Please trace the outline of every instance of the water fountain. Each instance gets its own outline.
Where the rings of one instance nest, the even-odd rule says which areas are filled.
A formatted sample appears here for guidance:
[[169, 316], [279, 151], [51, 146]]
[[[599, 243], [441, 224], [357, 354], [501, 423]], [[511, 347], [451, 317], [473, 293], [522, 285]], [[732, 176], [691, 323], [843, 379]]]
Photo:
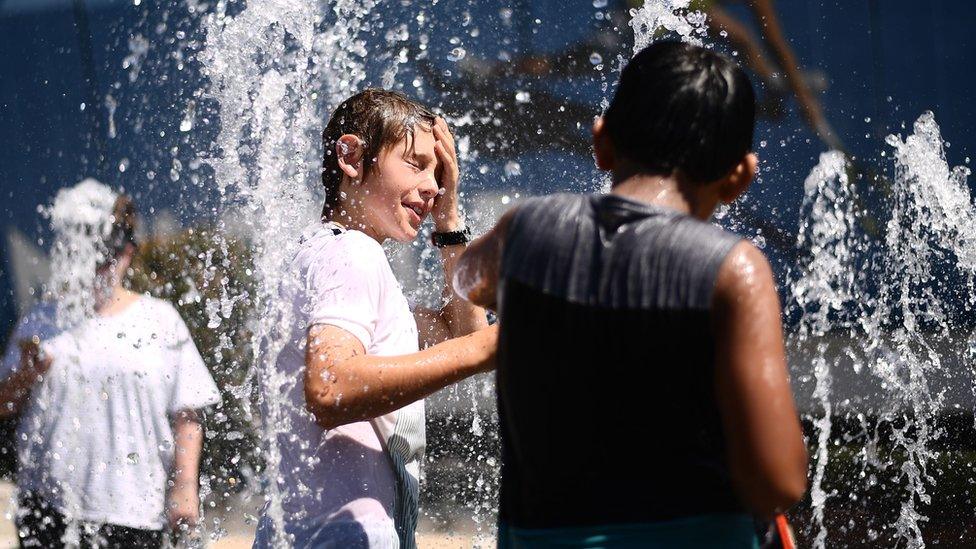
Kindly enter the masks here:
[[[883, 474], [904, 493], [898, 518], [890, 524], [892, 538], [914, 547], [924, 546], [918, 505], [929, 503], [933, 450], [929, 447], [941, 434], [931, 419], [944, 408], [944, 390], [937, 387], [946, 377], [946, 342], [955, 338], [955, 327], [940, 309], [941, 299], [925, 286], [946, 251], [953, 253], [969, 287], [970, 307], [976, 260], [975, 213], [965, 188], [965, 168], [949, 170], [934, 117], [926, 113], [915, 123], [914, 134], [904, 139], [889, 137], [895, 164], [895, 181], [884, 203], [891, 209], [881, 240], [872, 240], [862, 228], [866, 215], [846, 158], [841, 152], [826, 152], [806, 180], [802, 220], [797, 242], [802, 258], [791, 268], [789, 313], [797, 319], [792, 340], [794, 376], [813, 379], [812, 397], [820, 408], [812, 414], [814, 431], [811, 494], [813, 546], [826, 547], [829, 533], [824, 514], [838, 495], [826, 489], [835, 416], [852, 411], [864, 423], [865, 437], [857, 454], [864, 483], [875, 484]], [[315, 138], [325, 112], [365, 81], [363, 35], [370, 31], [368, 16], [378, 3], [336, 2], [329, 11], [297, 1], [255, 1], [233, 18], [219, 11], [209, 16], [207, 47], [201, 59], [211, 81], [208, 94], [220, 104], [221, 133], [211, 161], [225, 208], [243, 211], [256, 222], [246, 228], [255, 248], [259, 290], [250, 303], [259, 311], [254, 344], [263, 353], [257, 362], [271, 359], [279, 347], [274, 327], [285, 313], [272, 311], [281, 266], [321, 198], [307, 168], [318, 160]], [[650, 2], [631, 12], [635, 51], [666, 31], [699, 43], [706, 39], [705, 15], [688, 10], [688, 0]], [[262, 402], [269, 499], [275, 505], [275, 439], [288, 428], [278, 420], [275, 400]], [[839, 397], [837, 371], [842, 368], [875, 381], [874, 401], [862, 409]], [[475, 384], [453, 398], [470, 401], [475, 410], [470, 427], [476, 438], [483, 435], [475, 394], [487, 386]], [[269, 395], [282, 391], [281, 382], [255, 368], [254, 377]], [[407, 49], [389, 59], [382, 80], [390, 86]], [[389, 47], [409, 40], [405, 25], [385, 32]], [[226, 296], [211, 308], [215, 326], [235, 296]], [[423, 267], [429, 251], [420, 253], [420, 278], [437, 279]], [[405, 255], [406, 269], [416, 268], [416, 255]], [[886, 442], [893, 448], [887, 456], [877, 449]], [[450, 55], [453, 61], [465, 58], [456, 47]], [[491, 457], [475, 451], [468, 457], [479, 460]], [[491, 211], [477, 213], [489, 220], [497, 214]], [[490, 515], [490, 502], [476, 507]], [[480, 488], [486, 480], [483, 472], [475, 481]], [[470, 123], [470, 117], [455, 117], [455, 122]], [[877, 539], [880, 533], [867, 533], [865, 540]], [[861, 409], [871, 410], [869, 423]], [[734, 214], [722, 221], [736, 223]]]
[[[876, 239], [865, 233], [866, 210], [859, 206], [858, 190], [850, 177], [846, 158], [839, 152], [824, 153], [808, 178], [798, 245], [806, 254], [790, 276], [791, 312], [800, 317], [793, 341], [800, 362], [793, 367], [814, 380], [813, 399], [819, 406], [813, 421], [817, 435], [811, 490], [815, 547], [826, 547], [828, 532], [823, 515], [840, 493], [825, 491], [825, 473], [838, 442], [832, 418], [852, 414], [862, 426], [854, 470], [844, 471], [845, 481], [867, 490], [878, 484], [901, 493], [897, 519], [879, 529], [866, 528], [863, 542], [870, 543], [882, 536], [915, 547], [925, 547], [922, 525], [926, 519], [923, 507], [931, 503], [938, 449], [933, 445], [946, 434], [938, 422], [949, 400], [971, 407], [971, 399], [946, 394], [973, 384], [973, 355], [966, 350], [970, 347], [976, 273], [976, 210], [966, 187], [967, 167], [949, 168], [945, 147], [933, 114], [927, 111], [914, 124], [912, 134], [904, 138], [892, 135], [885, 140], [892, 148], [894, 178], [877, 211], [886, 211], [887, 223]], [[839, 380], [845, 389], [836, 391]]]
[[[951, 168], [934, 115], [925, 112], [906, 137], [889, 136], [883, 162], [893, 175], [884, 183], [868, 184], [841, 151], [825, 152], [806, 179], [796, 246], [798, 258], [789, 264], [786, 289], [792, 371], [810, 427], [811, 466], [809, 511], [795, 525], [815, 548], [844, 543], [925, 545], [926, 507], [941, 494], [935, 492], [945, 428], [938, 417], [976, 401], [976, 337], [972, 321], [976, 280], [976, 211], [966, 186], [967, 168]], [[237, 240], [244, 239], [253, 252], [254, 288], [223, 284], [215, 275], [186, 291], [186, 300], [203, 299], [208, 329], [217, 335], [238, 327], [234, 319], [247, 313], [250, 347], [256, 350], [245, 375], [229, 388], [264, 443], [259, 452], [265, 467], [251, 489], [264, 491], [273, 517], [281, 521], [277, 443], [289, 430], [276, 398], [251, 399], [255, 393], [278, 395], [290, 384], [262, 367], [279, 353], [290, 313], [274, 303], [285, 265], [304, 227], [316, 219], [322, 199], [317, 173], [322, 151], [317, 138], [327, 114], [343, 98], [364, 85], [402, 86], [434, 105], [471, 98], [449, 90], [449, 76], [477, 65], [475, 49], [452, 39], [445, 55], [450, 64], [424, 72], [406, 65], [431, 56], [429, 8], [402, 5], [396, 19], [388, 2], [253, 0], [244, 5], [221, 0], [212, 6], [193, 2], [206, 42], [195, 58], [206, 81], [185, 110], [181, 133], [202, 131], [195, 121], [208, 116], [220, 132], [197, 152], [212, 172], [218, 222], [209, 250], [200, 251], [206, 273], [230, 269]], [[428, 421], [435, 442], [425, 490], [448, 502], [427, 501], [430, 522], [451, 523], [442, 509], [455, 506], [474, 516], [476, 533], [491, 539], [497, 483], [497, 437], [490, 380], [482, 378], [439, 395], [441, 410]], [[704, 14], [687, 10], [691, 0], [658, 0], [631, 11], [634, 51], [667, 33], [709, 45]], [[493, 175], [490, 159], [498, 133], [485, 142], [462, 134], [495, 124], [501, 102], [449, 113], [449, 120], [462, 131], [461, 160], [466, 172]], [[515, 157], [497, 163], [498, 179], [512, 188], [468, 196], [469, 223], [484, 229], [521, 193], [522, 166]], [[412, 275], [430, 288], [437, 279], [429, 248], [421, 245], [391, 249], [400, 274]], [[838, 518], [880, 489], [898, 504], [894, 516]], [[121, 61], [131, 83], [146, 77], [147, 38], [131, 36], [130, 55]], [[743, 210], [731, 209], [719, 221], [735, 228], [750, 227]], [[231, 354], [239, 340], [218, 336], [214, 352]], [[517, 89], [512, 106], [536, 102], [535, 90]], [[501, 26], [519, 28], [509, 8], [498, 13]], [[467, 16], [461, 26], [473, 40], [479, 23]], [[114, 134], [117, 100], [109, 94], [110, 133]], [[612, 66], [611, 60], [594, 53], [588, 58], [594, 67]], [[594, 190], [600, 183], [565, 183], [568, 190]], [[207, 524], [214, 539], [223, 535], [216, 515]], [[234, 444], [240, 432], [216, 433], [227, 444]], [[609, 93], [607, 74], [600, 73], [602, 99]], [[437, 299], [418, 289], [419, 300]], [[592, 2], [599, 14], [606, 1]]]

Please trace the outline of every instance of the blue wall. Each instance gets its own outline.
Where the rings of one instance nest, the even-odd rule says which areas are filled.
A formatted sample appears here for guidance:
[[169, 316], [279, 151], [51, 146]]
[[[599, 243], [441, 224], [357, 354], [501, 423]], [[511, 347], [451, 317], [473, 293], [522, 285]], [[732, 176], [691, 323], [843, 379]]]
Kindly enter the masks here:
[[[193, 132], [178, 131], [188, 105], [202, 85], [192, 58], [203, 40], [198, 17], [189, 15], [187, 2], [48, 0], [0, 0], [0, 187], [0, 234], [0, 334], [6, 333], [15, 317], [7, 233], [12, 227], [34, 240], [49, 237], [36, 207], [50, 201], [57, 189], [91, 175], [133, 193], [147, 220], [166, 208], [185, 221], [202, 218], [213, 203], [206, 168], [191, 165], [196, 151], [205, 149], [215, 130], [199, 123]], [[973, 154], [976, 113], [969, 96], [974, 83], [976, 9], [963, 2], [891, 0], [852, 1], [798, 0], [779, 3], [782, 24], [804, 67], [824, 71], [830, 83], [822, 98], [827, 115], [853, 152], [867, 164], [887, 166], [879, 157], [885, 133], [903, 131], [924, 110], [934, 111], [950, 146], [950, 163], [959, 164]], [[553, 53], [586, 39], [603, 27], [590, 1], [571, 3], [556, 0], [508, 2], [444, 2], [419, 8], [388, 1], [375, 15], [389, 27], [408, 22], [415, 38], [421, 31], [429, 36], [430, 63], [439, 71], [455, 69], [447, 81], [458, 83], [457, 67], [445, 58], [453, 37], [459, 37], [470, 58], [496, 59], [500, 54]], [[792, 111], [782, 123], [760, 122], [756, 143], [762, 141], [763, 175], [744, 207], [766, 222], [789, 233], [795, 230], [803, 180], [824, 148]], [[472, 188], [514, 187], [528, 193], [591, 188], [594, 175], [588, 156], [551, 150], [539, 152], [550, 133], [538, 137], [498, 134], [499, 141], [524, 139], [531, 143], [515, 150], [523, 171], [520, 177], [503, 176], [503, 165], [510, 157], [485, 150], [471, 166], [487, 166], [485, 175], [471, 169], [466, 182]], [[518, 90], [550, 95], [580, 108], [576, 118], [596, 109], [606, 84], [612, 84], [615, 73], [608, 68], [569, 79], [517, 76], [497, 83], [500, 95], [511, 96]], [[403, 67], [397, 84], [450, 111], [478, 98], [442, 94], [428, 77], [418, 91], [412, 87], [412, 77], [425, 74], [421, 67]], [[139, 34], [150, 44], [139, 75], [132, 80], [122, 61], [130, 54], [130, 37]], [[108, 95], [118, 104], [114, 117], [115, 137], [109, 137]], [[371, 82], [376, 83], [382, 54], [371, 59]], [[383, 29], [374, 36], [372, 52], [383, 52]], [[729, 11], [748, 22], [746, 8], [734, 3]], [[586, 124], [571, 137], [586, 143]], [[170, 176], [175, 160], [182, 166], [178, 179]], [[417, 24], [415, 14], [423, 9], [427, 23]], [[182, 63], [172, 52], [183, 51]]]

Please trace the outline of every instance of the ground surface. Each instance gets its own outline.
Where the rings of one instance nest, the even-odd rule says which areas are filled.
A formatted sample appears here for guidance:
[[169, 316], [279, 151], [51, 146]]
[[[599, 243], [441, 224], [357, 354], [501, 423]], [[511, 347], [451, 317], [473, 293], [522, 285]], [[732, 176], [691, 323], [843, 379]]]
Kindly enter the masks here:
[[[495, 546], [492, 540], [479, 539], [472, 534], [461, 531], [455, 532], [444, 532], [434, 531], [422, 524], [418, 539], [419, 547], [425, 549], [445, 549]], [[247, 525], [241, 517], [227, 517], [220, 522], [229, 534], [208, 546], [212, 549], [245, 549], [251, 547], [254, 533], [254, 525]], [[11, 482], [0, 482], [0, 549], [13, 549], [17, 547], [16, 532], [12, 519], [12, 505], [15, 488]], [[251, 507], [247, 502], [241, 502], [241, 508]]]

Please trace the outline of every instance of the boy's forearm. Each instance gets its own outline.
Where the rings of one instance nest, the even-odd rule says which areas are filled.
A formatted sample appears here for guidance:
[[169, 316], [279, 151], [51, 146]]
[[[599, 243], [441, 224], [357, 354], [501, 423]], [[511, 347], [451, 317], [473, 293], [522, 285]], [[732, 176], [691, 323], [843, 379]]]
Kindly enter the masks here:
[[454, 286], [455, 273], [460, 258], [467, 248], [463, 245], [442, 247], [440, 250], [442, 258], [445, 281], [445, 295], [447, 301], [440, 313], [453, 337], [460, 337], [484, 328], [488, 326], [487, 318], [485, 309], [460, 297], [456, 292]]
[[501, 217], [496, 225], [489, 232], [470, 243], [462, 255], [455, 259], [455, 268], [452, 272], [452, 287], [458, 295], [477, 306], [497, 310], [497, 291], [504, 244], [509, 224], [514, 216], [517, 208], [512, 208]]
[[175, 439], [175, 446], [173, 470], [172, 476], [175, 490], [198, 489], [199, 475], [199, 466], [202, 450], [202, 427], [195, 413], [191, 411], [184, 411], [179, 413], [175, 421], [174, 435]]
[[10, 416], [19, 412], [30, 394], [34, 384], [37, 382], [41, 373], [33, 368], [21, 368], [14, 372], [4, 380], [0, 381], [0, 417]]
[[319, 425], [327, 429], [350, 423], [374, 418], [394, 411], [475, 374], [493, 369], [497, 339], [497, 327], [490, 327], [459, 338], [449, 340], [416, 353], [392, 357], [357, 355], [329, 364], [324, 354], [311, 354], [308, 360], [305, 381], [306, 402]]

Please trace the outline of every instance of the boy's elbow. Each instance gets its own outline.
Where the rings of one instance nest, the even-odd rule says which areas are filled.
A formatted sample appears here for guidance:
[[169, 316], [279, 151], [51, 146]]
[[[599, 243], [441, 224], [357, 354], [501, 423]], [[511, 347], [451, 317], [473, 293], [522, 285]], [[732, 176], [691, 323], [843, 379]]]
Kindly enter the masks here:
[[776, 508], [776, 512], [782, 512], [793, 506], [801, 500], [806, 492], [807, 488], [807, 479], [805, 471], [801, 474], [795, 476], [780, 483], [775, 490]]
[[779, 479], [767, 483], [763, 486], [757, 486], [746, 490], [745, 502], [757, 515], [768, 518], [780, 513], [784, 512], [797, 503], [802, 499], [807, 489], [807, 480], [805, 472], [801, 475], [792, 475], [788, 478]]
[[751, 460], [739, 462], [739, 466], [733, 468], [735, 483], [742, 500], [756, 515], [768, 518], [785, 511], [800, 501], [805, 495], [808, 485], [808, 466], [806, 450], [802, 443], [789, 461], [780, 461], [776, 464], [768, 463], [766, 467], [748, 467], [744, 463], [756, 463]]
[[472, 291], [464, 297], [474, 305], [486, 309], [494, 311], [497, 310], [496, 299], [496, 293], [485, 288]]
[[305, 393], [305, 407], [308, 412], [312, 414], [317, 425], [326, 430], [334, 429], [344, 423], [341, 417], [337, 399], [333, 397], [332, 392], [327, 389], [314, 390], [306, 386]]

